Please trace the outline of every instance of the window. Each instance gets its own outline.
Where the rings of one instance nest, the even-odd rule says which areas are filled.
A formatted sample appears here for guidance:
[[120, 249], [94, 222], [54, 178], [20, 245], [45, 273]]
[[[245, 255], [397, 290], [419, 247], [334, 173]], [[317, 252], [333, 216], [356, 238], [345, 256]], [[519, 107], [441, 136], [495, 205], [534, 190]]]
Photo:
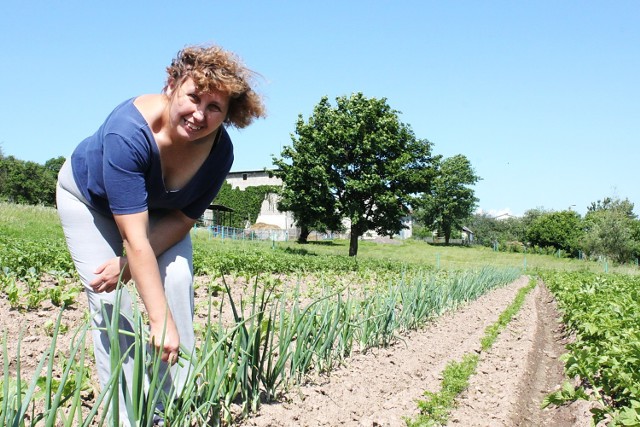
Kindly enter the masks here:
[[247, 173], [243, 173], [242, 178], [245, 182], [248, 178], [248, 174]]

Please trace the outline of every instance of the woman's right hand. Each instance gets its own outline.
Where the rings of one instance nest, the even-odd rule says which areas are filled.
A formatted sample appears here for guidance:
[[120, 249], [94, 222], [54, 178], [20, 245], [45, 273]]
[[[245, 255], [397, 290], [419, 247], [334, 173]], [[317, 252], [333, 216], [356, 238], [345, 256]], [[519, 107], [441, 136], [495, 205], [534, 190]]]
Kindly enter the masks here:
[[131, 278], [131, 274], [127, 264], [127, 258], [123, 256], [118, 256], [107, 261], [98, 267], [93, 273], [97, 276], [89, 284], [92, 289], [97, 293], [104, 292], [111, 292], [115, 290], [120, 282], [127, 283]]
[[179, 355], [180, 339], [175, 323], [169, 313], [166, 323], [166, 329], [165, 326], [165, 322], [150, 322], [150, 342], [161, 355], [162, 360], [171, 364], [175, 364], [178, 360]]

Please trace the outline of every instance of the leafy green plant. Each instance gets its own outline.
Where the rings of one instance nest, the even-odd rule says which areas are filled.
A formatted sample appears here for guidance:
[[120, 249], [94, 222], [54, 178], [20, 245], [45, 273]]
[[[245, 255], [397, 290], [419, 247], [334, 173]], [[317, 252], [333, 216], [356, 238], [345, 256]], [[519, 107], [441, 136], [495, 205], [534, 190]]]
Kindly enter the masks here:
[[581, 399], [586, 400], [590, 399], [582, 387], [576, 388], [571, 382], [565, 381], [560, 389], [544, 397], [541, 406], [543, 409], [551, 405], [559, 406], [568, 402], [572, 402]]
[[[567, 346], [568, 353], [563, 356], [566, 375], [570, 378], [578, 378], [582, 384], [573, 396], [577, 399], [581, 399], [588, 395], [592, 396], [600, 402], [603, 409], [594, 411], [594, 419], [596, 423], [608, 415], [615, 420], [622, 419], [628, 420], [636, 410], [635, 403], [640, 400], [640, 372], [637, 368], [640, 358], [640, 278], [613, 274], [604, 276], [586, 272], [574, 273], [546, 272], [542, 276], [546, 284], [556, 297], [563, 315], [563, 321], [576, 337], [575, 341]], [[554, 394], [550, 399], [569, 397], [570, 393], [560, 391]]]
[[48, 289], [48, 296], [54, 306], [61, 307], [69, 307], [76, 303], [81, 290], [78, 286], [62, 287], [64, 286], [57, 286], [52, 288]]

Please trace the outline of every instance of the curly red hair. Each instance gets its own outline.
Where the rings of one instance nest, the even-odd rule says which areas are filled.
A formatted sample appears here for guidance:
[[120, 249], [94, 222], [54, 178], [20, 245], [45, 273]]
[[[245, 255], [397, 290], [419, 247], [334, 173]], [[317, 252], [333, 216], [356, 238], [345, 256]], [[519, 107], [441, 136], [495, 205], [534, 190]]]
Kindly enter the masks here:
[[238, 57], [233, 53], [215, 45], [208, 46], [188, 46], [181, 50], [167, 68], [168, 78], [164, 90], [166, 90], [172, 80], [179, 87], [187, 77], [192, 77], [198, 91], [205, 92], [219, 91], [230, 95], [229, 110], [224, 123], [240, 128], [244, 128], [257, 118], [265, 117], [265, 109], [261, 96], [252, 89], [251, 84], [256, 74], [244, 66]]

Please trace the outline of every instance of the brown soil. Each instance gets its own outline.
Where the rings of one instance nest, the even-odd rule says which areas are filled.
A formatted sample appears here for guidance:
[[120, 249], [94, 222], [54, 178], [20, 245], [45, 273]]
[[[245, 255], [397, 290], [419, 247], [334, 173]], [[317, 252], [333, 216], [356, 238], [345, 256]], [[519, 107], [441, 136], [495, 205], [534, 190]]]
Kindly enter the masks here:
[[[303, 385], [290, 389], [278, 403], [264, 404], [258, 414], [243, 422], [241, 426], [405, 426], [405, 417], [414, 417], [418, 412], [416, 401], [421, 398], [425, 390], [438, 391], [442, 372], [448, 361], [461, 359], [465, 353], [480, 351], [480, 340], [485, 330], [513, 300], [518, 290], [529, 282], [523, 277], [508, 286], [495, 290], [454, 312], [443, 315], [419, 331], [402, 336], [400, 341], [390, 347], [356, 354], [328, 376], [316, 376]], [[471, 378], [469, 387], [460, 397], [448, 425], [465, 426], [588, 426], [590, 422], [589, 405], [584, 402], [558, 408], [540, 410], [540, 403], [546, 394], [558, 388], [563, 381], [562, 364], [557, 357], [564, 352], [564, 338], [553, 298], [543, 285], [539, 285], [528, 296], [521, 310], [500, 335], [490, 351], [481, 353], [477, 373]], [[22, 330], [21, 365], [22, 376], [30, 378], [42, 354], [51, 345], [45, 324], [48, 319], [55, 320], [59, 310], [49, 305], [34, 311], [17, 311], [10, 308], [6, 300], [0, 298], [0, 328], [7, 331], [7, 344], [11, 370], [15, 371], [16, 343]], [[64, 312], [63, 323], [72, 331], [85, 320], [86, 298], [81, 293], [77, 306]], [[201, 280], [195, 310], [206, 302], [206, 280]], [[69, 348], [71, 333], [59, 338], [59, 348]], [[240, 292], [246, 285], [237, 280], [233, 287]]]

